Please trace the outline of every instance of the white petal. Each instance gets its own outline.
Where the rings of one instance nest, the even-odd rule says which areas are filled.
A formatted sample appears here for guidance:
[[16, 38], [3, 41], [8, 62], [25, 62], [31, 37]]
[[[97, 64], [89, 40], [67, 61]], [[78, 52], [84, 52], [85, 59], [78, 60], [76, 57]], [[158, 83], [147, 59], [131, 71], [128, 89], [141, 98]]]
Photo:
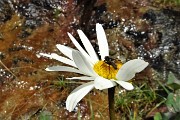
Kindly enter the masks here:
[[115, 83], [116, 82], [121, 86], [127, 90], [133, 90], [134, 88], [132, 84], [128, 82], [122, 81], [117, 81], [116, 79]]
[[41, 56], [47, 57], [51, 59], [52, 59], [51, 56], [51, 54], [41, 53], [38, 54]]
[[73, 67], [77, 67], [75, 63], [73, 63], [75, 62], [71, 60], [64, 57], [60, 56], [55, 53], [52, 53], [51, 56], [52, 58], [66, 64], [73, 66]]
[[87, 59], [91, 61], [92, 64], [93, 62], [93, 60], [92, 59], [80, 45], [73, 36], [69, 33], [68, 34], [68, 35], [73, 43], [76, 47]]
[[62, 71], [71, 72], [83, 74], [82, 72], [77, 69], [73, 68], [74, 67], [62, 66], [51, 66], [53, 67], [49, 67], [44, 70], [49, 71]]
[[90, 82], [86, 83], [78, 87], [71, 92], [66, 101], [66, 108], [69, 112], [73, 111], [79, 101], [87, 94], [94, 88], [94, 82]]
[[113, 87], [117, 84], [113, 81], [111, 80], [109, 80], [104, 78], [99, 76], [98, 78], [97, 76], [94, 82], [94, 84], [95, 88], [101, 90]]
[[92, 59], [93, 59], [94, 63], [95, 63], [99, 60], [95, 51], [92, 45], [89, 40], [86, 36], [82, 31], [83, 30], [77, 30], [77, 31], [82, 42], [86, 50]]
[[67, 78], [66, 79], [74, 80], [73, 79], [86, 80], [94, 80], [96, 78], [94, 77], [82, 76], [81, 77], [77, 77]]
[[72, 50], [76, 50], [69, 47], [59, 44], [56, 45], [56, 46], [64, 55], [68, 57], [72, 60]]
[[101, 60], [104, 60], [105, 56], [109, 56], [109, 49], [107, 40], [105, 32], [101, 24], [97, 23], [96, 26], [96, 31], [98, 42], [100, 52], [101, 58]]
[[73, 51], [72, 53], [73, 59], [76, 65], [81, 72], [87, 75], [91, 76], [95, 76], [96, 75], [91, 65], [86, 59], [87, 58], [84, 58], [82, 54], [76, 51]]
[[75, 63], [73, 63], [75, 62], [67, 58], [60, 56], [55, 53], [47, 54], [43, 53], [39, 53], [40, 56], [48, 57], [48, 58], [57, 60], [63, 63], [70, 65], [74, 67], [77, 67]]
[[140, 72], [145, 69], [148, 65], [148, 62], [146, 62], [143, 60], [137, 59], [133, 59], [135, 60], [131, 60], [127, 62], [121, 67], [116, 76], [117, 79], [121, 81], [127, 81], [131, 79], [135, 76], [136, 73]]

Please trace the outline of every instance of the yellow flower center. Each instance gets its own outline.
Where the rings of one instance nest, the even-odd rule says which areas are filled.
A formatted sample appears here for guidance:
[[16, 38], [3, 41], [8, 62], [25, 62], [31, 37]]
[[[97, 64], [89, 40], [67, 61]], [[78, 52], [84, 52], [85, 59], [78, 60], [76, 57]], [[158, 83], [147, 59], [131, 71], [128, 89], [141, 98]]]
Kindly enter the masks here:
[[[98, 75], [107, 79], [115, 79], [116, 81], [116, 75], [119, 69], [121, 68], [122, 64], [120, 61], [116, 60], [116, 63], [115, 61], [114, 65], [109, 64], [104, 61], [101, 60], [99, 61], [95, 64], [93, 68], [94, 70]], [[117, 68], [114, 67], [115, 64]]]

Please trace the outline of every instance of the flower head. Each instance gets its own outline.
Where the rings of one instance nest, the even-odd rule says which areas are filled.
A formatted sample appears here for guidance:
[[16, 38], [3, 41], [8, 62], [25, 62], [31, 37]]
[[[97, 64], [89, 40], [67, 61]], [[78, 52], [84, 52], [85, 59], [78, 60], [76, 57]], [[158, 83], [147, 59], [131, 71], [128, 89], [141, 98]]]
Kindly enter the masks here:
[[143, 60], [139, 59], [130, 60], [124, 64], [122, 64], [119, 60], [113, 59], [109, 57], [109, 49], [108, 44], [104, 30], [102, 26], [102, 25], [97, 23], [96, 26], [97, 39], [98, 41], [100, 56], [101, 59], [99, 60], [98, 56], [90, 42], [86, 36], [81, 30], [77, 30], [78, 33], [82, 43], [83, 43], [85, 50], [83, 49], [73, 36], [69, 33], [68, 34], [68, 35], [75, 46], [76, 46], [77, 50], [71, 48], [63, 45], [57, 44], [56, 47], [67, 57], [63, 57], [53, 53], [49, 55], [49, 54], [40, 53], [41, 56], [45, 56], [59, 61], [68, 65], [70, 66], [54, 66], [46, 68], [47, 71], [64, 71], [78, 73], [84, 76], [68, 78], [69, 79], [73, 79], [86, 80], [90, 81], [78, 87], [71, 92], [66, 101], [66, 107], [71, 113], [75, 107], [80, 100], [94, 88], [101, 90], [113, 87], [118, 84], [127, 90], [131, 90], [134, 88], [132, 84], [127, 81], [131, 80], [134, 77], [136, 73], [140, 72], [148, 66], [148, 63]]

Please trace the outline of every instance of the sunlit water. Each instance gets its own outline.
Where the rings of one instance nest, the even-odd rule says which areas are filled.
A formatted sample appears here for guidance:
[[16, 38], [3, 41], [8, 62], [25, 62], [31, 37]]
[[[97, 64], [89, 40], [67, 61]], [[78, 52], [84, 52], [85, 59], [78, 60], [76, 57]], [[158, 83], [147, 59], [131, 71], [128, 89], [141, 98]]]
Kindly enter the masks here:
[[137, 79], [144, 80], [143, 76], [150, 80], [156, 79], [166, 81], [170, 71], [179, 79], [180, 67], [180, 54], [179, 50], [180, 46], [180, 20], [179, 11], [175, 9], [164, 9], [168, 4], [162, 4], [162, 8], [160, 9], [156, 6], [157, 2], [148, 3], [148, 0], [144, 0], [140, 2], [136, 1], [123, 1], [119, 2], [115, 1], [109, 2], [98, 1], [96, 2], [77, 1], [69, 0], [62, 2], [58, 0], [44, 0], [40, 1], [32, 0], [27, 1], [13, 0], [0, 0], [0, 61], [1, 59], [0, 68], [0, 119], [15, 119], [22, 118], [26, 119], [39, 117], [43, 114], [51, 116], [51, 119], [77, 119], [78, 116], [84, 119], [91, 119], [92, 112], [89, 108], [93, 105], [94, 117], [99, 120], [102, 116], [106, 119], [108, 118], [107, 97], [107, 93], [95, 91], [89, 94], [84, 100], [79, 103], [74, 112], [70, 113], [65, 109], [65, 101], [71, 90], [82, 83], [72, 84], [74, 83], [64, 84], [60, 84], [60, 82], [67, 82], [64, 77], [75, 75], [73, 74], [55, 72], [49, 73], [44, 70], [47, 66], [60, 65], [61, 63], [46, 58], [38, 57], [37, 54], [41, 52], [48, 53], [55, 52], [60, 54], [54, 45], [59, 44], [63, 44], [72, 47], [74, 47], [67, 35], [67, 31], [71, 33], [78, 39], [76, 31], [78, 29], [82, 29], [88, 37], [98, 54], [98, 48], [96, 40], [95, 27], [95, 23], [101, 23], [105, 29], [110, 47], [110, 55], [115, 58], [119, 59], [123, 62], [135, 58], [141, 58], [150, 63], [149, 69], [142, 74], [139, 75]]

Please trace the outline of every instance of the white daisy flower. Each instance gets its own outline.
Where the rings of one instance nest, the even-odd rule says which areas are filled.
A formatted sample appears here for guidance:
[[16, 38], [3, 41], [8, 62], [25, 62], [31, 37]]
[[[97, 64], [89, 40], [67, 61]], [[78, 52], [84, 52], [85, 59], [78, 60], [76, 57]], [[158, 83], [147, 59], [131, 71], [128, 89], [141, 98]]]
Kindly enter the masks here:
[[78, 87], [71, 92], [66, 101], [66, 107], [69, 112], [73, 111], [79, 101], [94, 88], [101, 90], [110, 88], [115, 86], [118, 84], [127, 90], [131, 90], [134, 88], [132, 84], [128, 82], [127, 81], [131, 80], [135, 75], [136, 73], [140, 72], [145, 69], [148, 65], [148, 63], [143, 60], [137, 59], [131, 60], [123, 64], [120, 61], [116, 60], [111, 61], [109, 55], [109, 49], [107, 39], [103, 28], [102, 25], [97, 23], [96, 28], [97, 38], [99, 46], [99, 50], [101, 59], [99, 60], [98, 56], [90, 42], [86, 36], [81, 30], [77, 30], [78, 33], [82, 43], [83, 43], [85, 50], [83, 49], [73, 36], [69, 33], [68, 34], [71, 40], [78, 50], [76, 50], [66, 46], [58, 44], [56, 45], [57, 47], [66, 57], [64, 57], [60, 56], [55, 53], [49, 54], [40, 53], [41, 56], [45, 56], [59, 61], [68, 65], [70, 66], [54, 66], [46, 68], [47, 71], [64, 71], [77, 73], [82, 75], [84, 76], [68, 78], [69, 79], [73, 79], [86, 80], [90, 81]]

